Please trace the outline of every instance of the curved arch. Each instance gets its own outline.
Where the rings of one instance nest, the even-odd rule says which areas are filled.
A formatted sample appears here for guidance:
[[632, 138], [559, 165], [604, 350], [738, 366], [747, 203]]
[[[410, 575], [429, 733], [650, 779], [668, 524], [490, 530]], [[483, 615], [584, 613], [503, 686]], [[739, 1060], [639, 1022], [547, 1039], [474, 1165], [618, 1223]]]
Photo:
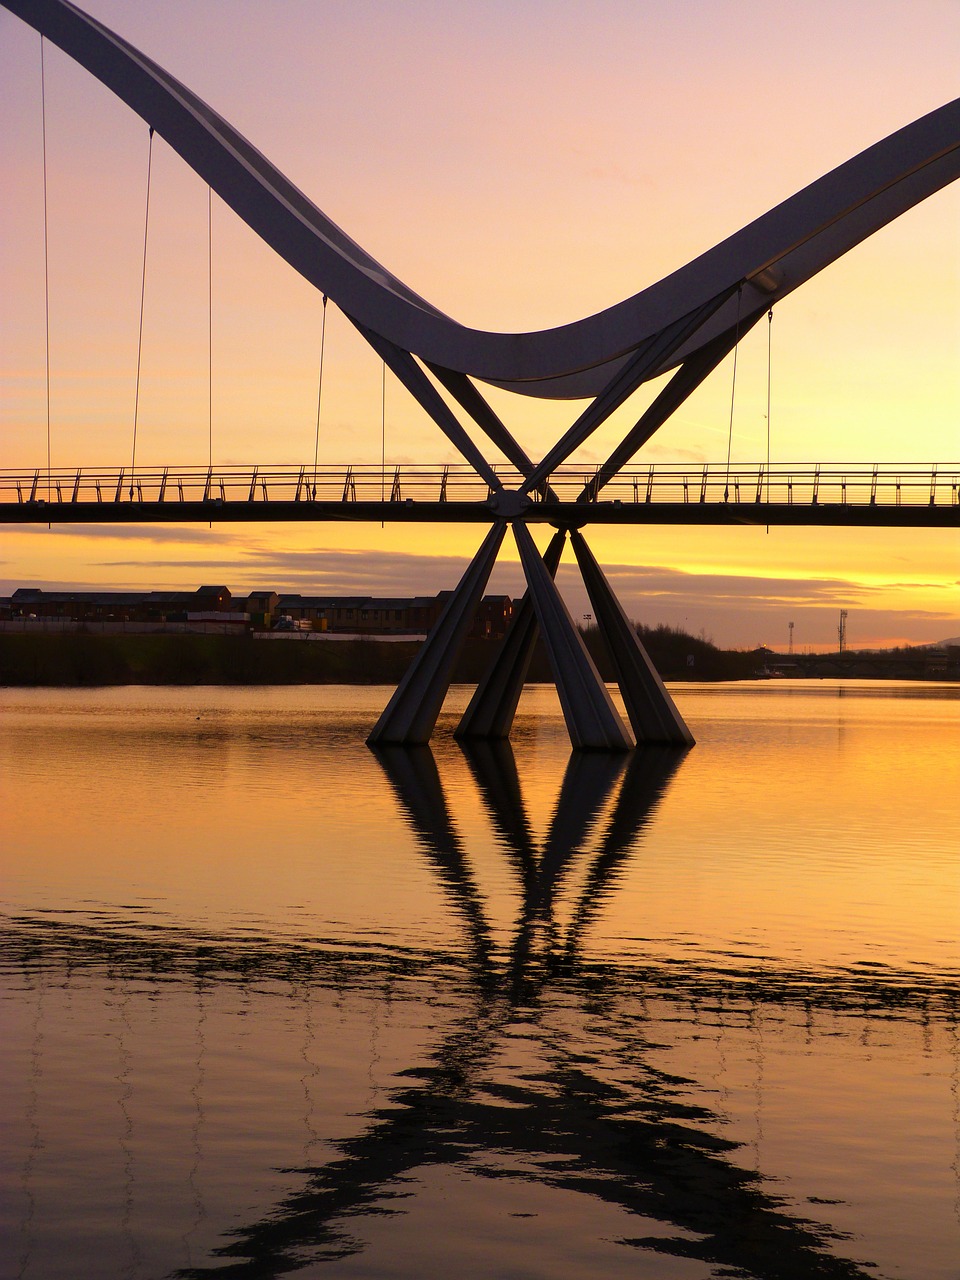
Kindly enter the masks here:
[[624, 359], [685, 319], [707, 313], [684, 343], [645, 375], [650, 379], [681, 363], [734, 326], [738, 303], [732, 293], [743, 281], [742, 317], [769, 307], [878, 229], [960, 176], [960, 99], [954, 100], [885, 138], [800, 191], [718, 245], [646, 289], [598, 313], [563, 326], [526, 333], [498, 333], [467, 328], [431, 305], [358, 246], [224, 119], [151, 59], [67, 0], [0, 0], [10, 10], [72, 57], [150, 124], [257, 234], [306, 279], [333, 299], [353, 321], [432, 365], [536, 396], [565, 399], [599, 394]]

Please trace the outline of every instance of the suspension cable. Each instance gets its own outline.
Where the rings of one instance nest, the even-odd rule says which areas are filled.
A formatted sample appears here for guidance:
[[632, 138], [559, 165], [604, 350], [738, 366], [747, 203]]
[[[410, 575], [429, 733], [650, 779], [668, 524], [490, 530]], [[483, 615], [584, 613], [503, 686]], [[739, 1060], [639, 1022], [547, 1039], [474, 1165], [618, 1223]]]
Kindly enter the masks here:
[[213, 364], [212, 347], [212, 189], [208, 183], [208, 319], [208, 470], [212, 473], [212, 368]]
[[[385, 359], [382, 363], [381, 378], [381, 504], [385, 499], [385, 389], [386, 381], [385, 370]], [[385, 527], [384, 521], [381, 520], [381, 529]]]
[[737, 366], [741, 316], [742, 288], [742, 280], [737, 288], [737, 309], [733, 366], [728, 435], [728, 443], [726, 463], [726, 477], [724, 495], [724, 501], [728, 501], [732, 444]]
[[[766, 424], [767, 446], [766, 471], [766, 498], [768, 506], [770, 499], [771, 434], [771, 397], [772, 375], [772, 335], [773, 307], [768, 310], [768, 333], [766, 407]], [[769, 534], [769, 524], [766, 530]]]
[[314, 457], [312, 495], [313, 500], [316, 500], [317, 492], [317, 480], [318, 458], [320, 428], [325, 339], [325, 329], [328, 297], [324, 293], [322, 301], [322, 310], [320, 344], [316, 422], [315, 448]]
[[146, 268], [147, 256], [149, 216], [154, 129], [151, 125], [149, 130], [145, 212], [142, 265], [140, 305], [134, 410], [129, 498], [132, 502], [134, 495], [134, 477], [137, 439], [139, 396], [141, 370]]
[[47, 161], [45, 95], [44, 39], [41, 34], [40, 43], [41, 102], [43, 217], [43, 235], [45, 302], [45, 374], [46, 396], [46, 439], [47, 461], [48, 507], [51, 500], [51, 391], [50, 368], [50, 316], [49, 291], [48, 214]]

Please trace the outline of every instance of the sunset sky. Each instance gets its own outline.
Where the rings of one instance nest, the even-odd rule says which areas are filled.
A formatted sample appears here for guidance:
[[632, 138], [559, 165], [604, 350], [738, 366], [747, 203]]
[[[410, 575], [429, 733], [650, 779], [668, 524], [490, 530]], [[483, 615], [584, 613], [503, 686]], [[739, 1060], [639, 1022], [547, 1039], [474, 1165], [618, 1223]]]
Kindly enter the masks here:
[[[472, 326], [510, 331], [544, 327], [590, 314], [656, 281], [852, 155], [960, 93], [960, 6], [953, 0], [836, 0], [799, 5], [661, 0], [598, 3], [251, 0], [87, 0], [86, 8], [186, 83], [230, 121], [361, 245], [439, 308]], [[960, 184], [954, 184], [885, 229], [779, 304], [773, 321], [771, 440], [774, 461], [960, 465]], [[590, 542], [632, 617], [705, 631], [721, 644], [785, 646], [791, 619], [797, 648], [835, 643], [838, 610], [847, 607], [850, 646], [936, 640], [960, 634], [960, 536], [955, 532], [643, 528], [592, 531]], [[53, 466], [127, 466], [131, 452], [148, 127], [87, 74], [48, 44], [46, 54]], [[4, 528], [0, 545], [0, 592], [22, 585], [157, 587], [223, 582], [238, 592], [262, 586], [319, 593], [426, 593], [453, 586], [482, 537], [478, 528], [279, 526]], [[213, 198], [213, 456], [219, 464], [296, 464], [313, 459], [321, 305], [319, 295]], [[137, 457], [140, 465], [198, 465], [207, 462], [207, 188], [159, 138], [154, 143]], [[0, 468], [46, 465], [39, 36], [0, 9]], [[328, 312], [320, 462], [379, 462], [381, 364], [332, 304]], [[637, 457], [638, 464], [724, 460], [732, 377], [728, 360]], [[760, 324], [740, 346], [732, 458], [755, 463], [766, 457], [767, 330]], [[386, 460], [435, 464], [457, 460], [447, 441], [388, 375]], [[543, 453], [580, 408], [491, 392], [498, 410], [533, 455]], [[658, 387], [649, 385], [575, 456], [598, 463]], [[507, 544], [491, 588], [522, 591], [515, 554]], [[588, 607], [572, 567], [560, 577], [575, 616]]]

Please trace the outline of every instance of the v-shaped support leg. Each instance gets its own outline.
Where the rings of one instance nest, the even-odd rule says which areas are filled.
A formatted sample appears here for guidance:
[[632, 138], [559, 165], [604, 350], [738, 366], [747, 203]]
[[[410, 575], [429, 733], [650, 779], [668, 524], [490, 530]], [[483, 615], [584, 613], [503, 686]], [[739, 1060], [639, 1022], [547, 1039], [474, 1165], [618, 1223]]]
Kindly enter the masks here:
[[[507, 739], [510, 733], [539, 632], [537, 616], [529, 589], [523, 597], [503, 641], [486, 671], [463, 715], [455, 734], [458, 739]], [[553, 537], [543, 558], [549, 576], [554, 579], [561, 558], [565, 541], [565, 531], [560, 530]]]
[[466, 635], [473, 621], [504, 536], [506, 525], [501, 520], [492, 527], [414, 661], [408, 669], [367, 740], [370, 745], [383, 744], [415, 745], [428, 742], [434, 728]]
[[638, 637], [636, 629], [627, 617], [581, 533], [573, 529], [571, 540], [601, 634], [607, 645], [627, 712], [638, 743], [660, 743], [678, 746], [693, 746], [695, 741]]
[[634, 745], [632, 736], [617, 712], [526, 525], [514, 523], [514, 533], [540, 630], [547, 648], [572, 746], [576, 749], [629, 751]]

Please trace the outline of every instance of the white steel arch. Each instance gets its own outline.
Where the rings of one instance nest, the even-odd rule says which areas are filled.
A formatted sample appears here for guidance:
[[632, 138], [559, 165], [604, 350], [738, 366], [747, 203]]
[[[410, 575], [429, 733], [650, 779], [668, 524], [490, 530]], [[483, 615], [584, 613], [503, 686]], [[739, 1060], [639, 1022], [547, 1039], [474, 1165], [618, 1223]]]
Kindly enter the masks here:
[[565, 398], [597, 396], [629, 359], [672, 331], [675, 338], [646, 362], [641, 381], [657, 376], [702, 351], [736, 324], [737, 310], [744, 325], [877, 230], [960, 176], [960, 99], [954, 100], [885, 138], [800, 191], [696, 259], [634, 295], [593, 315], [556, 328], [524, 333], [500, 333], [471, 329], [444, 314], [368, 255], [223, 118], [151, 59], [67, 0], [0, 0], [3, 4], [101, 80], [161, 135], [246, 223], [303, 276], [330, 297], [363, 330], [435, 367], [540, 397]]

